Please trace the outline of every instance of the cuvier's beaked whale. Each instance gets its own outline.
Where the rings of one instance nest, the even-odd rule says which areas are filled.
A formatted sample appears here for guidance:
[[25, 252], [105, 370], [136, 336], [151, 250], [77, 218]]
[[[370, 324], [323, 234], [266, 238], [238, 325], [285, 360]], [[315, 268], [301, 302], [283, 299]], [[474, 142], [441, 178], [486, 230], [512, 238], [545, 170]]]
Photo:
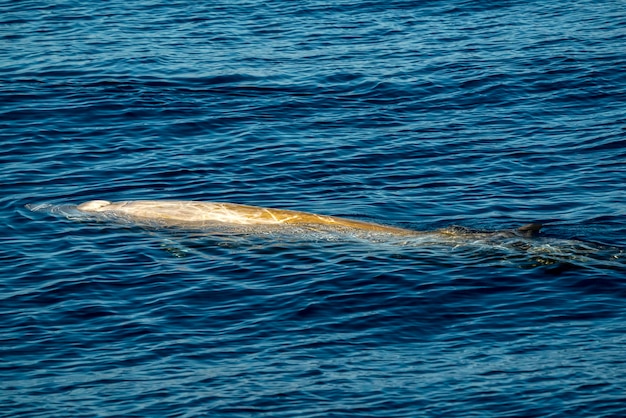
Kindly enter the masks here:
[[[403, 228], [384, 225], [376, 223], [298, 211], [260, 207], [247, 205], [223, 202], [160, 200], [146, 200], [111, 202], [104, 200], [93, 200], [77, 205], [78, 210], [87, 213], [99, 213], [131, 221], [144, 222], [154, 222], [160, 225], [188, 228], [201, 228], [218, 223], [232, 225], [273, 225], [277, 226], [284, 225], [320, 226], [377, 233], [384, 233], [400, 236], [418, 236], [426, 233]], [[488, 233], [473, 232], [465, 228], [455, 227], [442, 229], [433, 232], [449, 236], [500, 234], [507, 236], [530, 236], [541, 230], [541, 224], [532, 223], [514, 230], [500, 231]]]

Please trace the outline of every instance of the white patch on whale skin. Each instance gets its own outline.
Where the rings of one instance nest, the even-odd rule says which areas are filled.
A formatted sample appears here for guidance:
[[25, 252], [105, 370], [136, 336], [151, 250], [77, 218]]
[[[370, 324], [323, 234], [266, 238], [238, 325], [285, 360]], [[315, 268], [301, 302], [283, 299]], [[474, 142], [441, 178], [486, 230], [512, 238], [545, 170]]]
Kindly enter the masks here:
[[92, 200], [79, 205], [77, 207], [78, 210], [89, 212], [94, 211], [98, 211], [105, 210], [106, 206], [112, 205], [110, 201], [102, 200]]

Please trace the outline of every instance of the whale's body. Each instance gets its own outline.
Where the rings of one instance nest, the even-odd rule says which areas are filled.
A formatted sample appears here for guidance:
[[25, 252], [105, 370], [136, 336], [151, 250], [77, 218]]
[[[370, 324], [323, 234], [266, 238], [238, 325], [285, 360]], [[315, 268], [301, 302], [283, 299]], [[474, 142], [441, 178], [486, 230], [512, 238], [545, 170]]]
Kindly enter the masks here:
[[543, 225], [536, 223], [527, 224], [515, 229], [484, 231], [455, 226], [432, 230], [420, 231], [377, 223], [298, 211], [269, 208], [222, 202], [159, 200], [145, 200], [112, 202], [103, 200], [94, 200], [77, 205], [29, 204], [25, 206], [35, 212], [44, 211], [76, 220], [110, 221], [115, 224], [134, 225], [151, 230], [172, 227], [183, 232], [191, 232], [193, 237], [204, 236], [218, 238], [263, 238], [313, 241], [364, 240], [368, 242], [397, 244], [403, 247], [445, 246], [496, 249], [533, 254], [539, 257], [532, 263], [551, 264], [560, 260], [572, 261], [593, 259], [601, 261], [619, 262], [626, 253], [623, 248], [593, 242], [537, 236]]
[[200, 228], [217, 224], [240, 225], [286, 225], [307, 225], [312, 226], [319, 225], [401, 235], [416, 235], [416, 231], [369, 222], [291, 210], [277, 209], [223, 202], [183, 201], [165, 200], [161, 201], [147, 200], [111, 202], [102, 200], [95, 200], [78, 205], [77, 209], [81, 212], [106, 214], [132, 221], [157, 223], [166, 226], [170, 226], [190, 228]]
[[458, 227], [445, 228], [437, 231], [423, 232], [375, 223], [338, 217], [291, 210], [270, 208], [223, 202], [184, 201], [168, 200], [145, 200], [113, 202], [102, 200], [92, 200], [76, 206], [79, 211], [92, 214], [100, 214], [115, 218], [138, 223], [156, 224], [166, 226], [199, 229], [220, 225], [259, 227], [264, 226], [292, 226], [321, 227], [329, 229], [370, 233], [391, 234], [395, 236], [418, 236], [426, 234], [433, 234], [457, 237], [468, 235], [476, 236], [529, 236], [539, 231], [541, 224], [529, 224], [514, 230], [497, 231], [488, 233], [472, 231]]

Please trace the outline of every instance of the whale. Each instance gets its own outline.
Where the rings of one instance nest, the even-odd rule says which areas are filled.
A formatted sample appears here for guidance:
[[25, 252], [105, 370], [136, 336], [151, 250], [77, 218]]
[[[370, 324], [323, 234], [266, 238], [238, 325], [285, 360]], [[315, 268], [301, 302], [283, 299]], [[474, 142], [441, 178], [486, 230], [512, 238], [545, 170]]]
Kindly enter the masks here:
[[387, 234], [402, 237], [412, 237], [427, 234], [434, 234], [452, 237], [461, 237], [470, 235], [475, 238], [492, 237], [529, 237], [537, 234], [543, 226], [538, 223], [530, 223], [515, 229], [487, 232], [475, 231], [462, 227], [449, 227], [433, 231], [420, 231], [377, 223], [341, 217], [284, 209], [280, 209], [225, 202], [190, 201], [178, 200], [145, 200], [123, 201], [92, 200], [78, 205], [76, 209], [83, 213], [99, 215], [135, 223], [192, 229], [202, 229], [217, 225], [245, 226], [253, 228], [265, 226], [278, 227], [301, 226], [312, 228], [318, 227], [327, 229], [365, 233]]
[[[543, 223], [528, 223], [516, 228], [487, 230], [452, 225], [437, 229], [417, 230], [361, 220], [294, 210], [254, 206], [236, 203], [187, 200], [136, 200], [124, 201], [93, 200], [78, 204], [29, 203], [24, 206], [32, 212], [43, 212], [81, 222], [105, 222], [124, 227], [138, 227], [156, 234], [179, 249], [179, 239], [187, 238], [198, 239], [236, 240], [231, 242], [254, 242], [258, 238], [275, 242], [363, 242], [412, 248], [436, 247], [467, 248], [473, 251], [503, 251], [507, 254], [527, 254], [531, 256], [533, 265], [548, 265], [560, 262], [577, 263], [599, 262], [623, 265], [626, 248], [600, 242], [554, 237], [542, 233]], [[182, 252], [193, 251], [183, 245]]]

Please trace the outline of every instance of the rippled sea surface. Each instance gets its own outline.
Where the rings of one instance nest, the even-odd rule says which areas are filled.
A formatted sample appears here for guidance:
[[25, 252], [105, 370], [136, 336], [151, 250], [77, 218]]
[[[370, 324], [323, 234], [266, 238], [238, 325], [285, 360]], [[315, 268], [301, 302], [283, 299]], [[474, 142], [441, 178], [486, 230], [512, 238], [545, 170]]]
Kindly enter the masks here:
[[[0, 415], [10, 417], [196, 417], [451, 417], [623, 417], [626, 411], [626, 2], [614, 1], [317, 1], [5, 1], [0, 1], [0, 205], [3, 227], [0, 251]], [[76, 218], [62, 209], [89, 200], [171, 199], [221, 201], [308, 211], [433, 232], [429, 239], [405, 240], [335, 231], [191, 231]], [[454, 225], [472, 232], [514, 228], [530, 222], [545, 223], [539, 237], [447, 239], [433, 231]]]

